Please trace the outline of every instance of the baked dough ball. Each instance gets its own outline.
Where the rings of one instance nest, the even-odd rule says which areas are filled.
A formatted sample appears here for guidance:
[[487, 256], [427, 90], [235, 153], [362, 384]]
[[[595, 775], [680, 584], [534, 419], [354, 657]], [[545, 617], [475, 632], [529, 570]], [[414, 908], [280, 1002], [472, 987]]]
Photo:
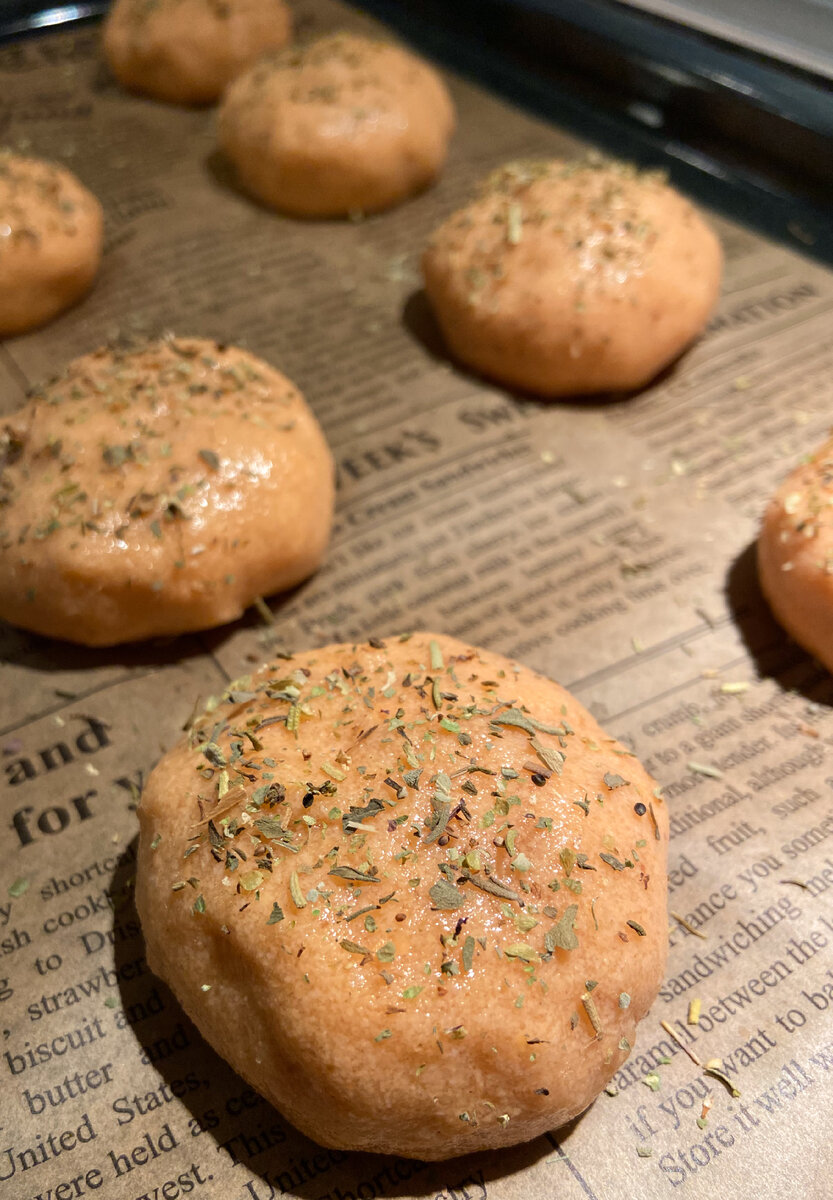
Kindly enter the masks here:
[[247, 352], [202, 340], [167, 338], [128, 351], [103, 349], [73, 361], [62, 376], [38, 391], [4, 424], [0, 446], [0, 617], [26, 629], [90, 645], [110, 645], [151, 636], [208, 628], [237, 618], [255, 598], [298, 584], [319, 566], [328, 539], [333, 507], [333, 462], [324, 436], [301, 395], [285, 377]]
[[462, 362], [503, 383], [548, 397], [637, 388], [647, 383], [700, 333], [714, 305], [720, 285], [722, 257], [718, 240], [689, 202], [665, 184], [657, 173], [640, 173], [624, 163], [572, 164], [555, 161], [513, 163], [490, 176], [478, 198], [449, 218], [434, 234], [422, 259], [426, 289], [451, 350]]
[[291, 14], [284, 0], [115, 0], [104, 26], [104, 50], [111, 69], [126, 88], [169, 102], [184, 104], [210, 103], [218, 99], [228, 84], [263, 53], [284, 46], [291, 38]]
[[284, 52], [258, 64], [235, 82], [229, 90], [220, 109], [219, 134], [221, 147], [235, 166], [242, 186], [266, 205], [299, 216], [321, 217], [345, 215], [355, 211], [372, 212], [388, 208], [428, 185], [442, 168], [454, 122], [452, 102], [440, 76], [422, 60], [394, 45], [348, 34], [335, 34]]
[[832, 437], [807, 461], [800, 464], [779, 487], [766, 509], [757, 547], [759, 576], [762, 589], [777, 619], [797, 642], [833, 672], [833, 441]]
[[79, 300], [90, 289], [101, 259], [103, 218], [99, 201], [67, 170], [51, 163], [0, 150], [0, 337], [16, 335], [46, 322]]
[[297, 1127], [323, 1145], [435, 1160], [534, 1138], [581, 1113], [627, 1058], [637, 1023], [656, 997], [666, 955], [666, 810], [645, 770], [560, 686], [504, 658], [440, 636], [424, 633], [361, 645], [335, 645], [275, 662], [234, 683], [153, 771], [141, 800], [137, 896], [150, 966], [167, 982], [208, 1041]]

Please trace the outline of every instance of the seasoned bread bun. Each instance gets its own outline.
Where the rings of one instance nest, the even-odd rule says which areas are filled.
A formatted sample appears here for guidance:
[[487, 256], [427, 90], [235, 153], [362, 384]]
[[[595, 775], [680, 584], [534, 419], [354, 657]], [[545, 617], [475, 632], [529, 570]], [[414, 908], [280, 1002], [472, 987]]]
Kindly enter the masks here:
[[103, 36], [104, 53], [114, 74], [127, 89], [179, 104], [200, 104], [216, 102], [228, 84], [261, 55], [285, 45], [291, 38], [291, 13], [284, 0], [115, 0], [105, 21]]
[[426, 289], [451, 351], [466, 365], [507, 385], [549, 397], [637, 388], [647, 383], [701, 332], [715, 303], [720, 285], [722, 257], [718, 240], [693, 207], [655, 173], [641, 173], [623, 163], [573, 164], [555, 161], [513, 163], [493, 173], [478, 198], [448, 219], [432, 236], [422, 262]]
[[64, 167], [0, 150], [0, 337], [14, 336], [45, 323], [79, 300], [90, 288], [100, 265], [103, 231], [102, 209], [96, 198]]
[[833, 441], [833, 437], [815, 452], [808, 461], [800, 463], [779, 487], [766, 509], [757, 547], [759, 577], [762, 589], [777, 619], [797, 642], [833, 672]]
[[354, 212], [373, 212], [393, 206], [428, 185], [442, 168], [454, 122], [452, 103], [441, 77], [427, 64], [398, 46], [350, 34], [335, 34], [283, 52], [256, 65], [230, 87], [219, 113], [220, 146], [235, 166], [241, 185], [263, 204], [295, 215], [313, 217], [342, 216]]
[[279, 660], [232, 684], [153, 771], [141, 800], [137, 896], [150, 966], [166, 981], [210, 1044], [299, 1128], [323, 1145], [434, 1160], [531, 1139], [581, 1113], [627, 1058], [637, 1024], [656, 997], [666, 955], [666, 810], [645, 770], [562, 687], [496, 654], [444, 637], [424, 633], [361, 645], [335, 645]]
[[208, 628], [237, 618], [254, 599], [298, 583], [318, 567], [328, 542], [333, 506], [333, 462], [323, 434], [301, 395], [285, 377], [247, 352], [201, 340], [169, 337], [131, 350], [102, 350], [73, 361], [61, 377], [39, 390], [4, 424], [0, 445], [0, 617], [29, 630], [93, 646]]

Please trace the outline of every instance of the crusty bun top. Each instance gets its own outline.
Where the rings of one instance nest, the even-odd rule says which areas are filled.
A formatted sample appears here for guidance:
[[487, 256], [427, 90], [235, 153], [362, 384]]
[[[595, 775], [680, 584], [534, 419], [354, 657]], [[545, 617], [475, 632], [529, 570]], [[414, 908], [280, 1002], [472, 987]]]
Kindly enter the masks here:
[[99, 202], [72, 173], [56, 164], [0, 150], [0, 336], [15, 335], [46, 321], [78, 299], [88, 289], [98, 268], [101, 252], [103, 217]]
[[236, 616], [257, 597], [298, 582], [317, 566], [329, 536], [333, 499], [333, 463], [324, 436], [300, 393], [283, 375], [245, 351], [199, 339], [167, 337], [132, 349], [103, 349], [72, 362], [62, 376], [40, 389], [6, 422], [0, 441], [0, 616], [32, 630], [98, 645], [219, 624]]
[[113, 0], [103, 26], [103, 47], [113, 73], [127, 88], [175, 103], [211, 103], [237, 75], [263, 54], [286, 44], [291, 39], [291, 9], [281, 0]]
[[100, 217], [100, 206], [90, 192], [82, 186], [72, 173], [57, 165], [43, 160], [19, 155], [0, 148], [0, 251], [23, 242], [37, 243], [44, 237], [56, 236], [72, 238], [79, 232], [79, 222], [93, 213]]
[[634, 388], [648, 381], [701, 331], [715, 302], [720, 284], [722, 257], [718, 239], [689, 201], [667, 185], [661, 172], [640, 171], [630, 164], [594, 159], [590, 161], [521, 161], [508, 164], [489, 175], [476, 199], [447, 219], [431, 237], [423, 259], [426, 286], [452, 350], [464, 361], [505, 382], [548, 395]]
[[531, 1138], [581, 1112], [628, 1056], [636, 1025], [656, 995], [665, 960], [666, 811], [644, 769], [562, 687], [505, 658], [438, 635], [422, 633], [359, 645], [338, 645], [281, 659], [232, 684], [155, 769], [143, 794], [137, 894], [150, 964], [171, 984], [188, 1013], [219, 1052], [305, 1132], [325, 1144], [436, 1159]]
[[379, 211], [429, 184], [443, 163], [455, 118], [451, 97], [440, 75], [427, 63], [396, 44], [353, 34], [335, 33], [267, 57], [234, 82], [225, 95], [219, 116], [219, 143], [235, 163], [241, 183], [264, 203], [303, 216], [332, 216], [356, 210]]
[[461, 246], [470, 242], [466, 231], [477, 228], [476, 244], [467, 247], [476, 266], [484, 272], [483, 278], [469, 278], [472, 291], [485, 291], [484, 300], [500, 291], [501, 265], [524, 252], [512, 249], [527, 244], [529, 257], [548, 246], [547, 260], [556, 256], [567, 283], [578, 283], [591, 294], [616, 292], [629, 278], [642, 276], [671, 232], [676, 244], [678, 231], [667, 227], [679, 222], [700, 232], [703, 221], [690, 203], [669, 187], [663, 171], [641, 171], [631, 164], [612, 160], [595, 159], [569, 162], [557, 160], [524, 160], [509, 163], [492, 172], [482, 185], [480, 196], [449, 219], [432, 240], [453, 240], [454, 231]]
[[757, 546], [758, 567], [762, 588], [777, 618], [800, 644], [833, 671], [833, 442], [831, 438], [800, 462], [781, 484], [767, 505]]

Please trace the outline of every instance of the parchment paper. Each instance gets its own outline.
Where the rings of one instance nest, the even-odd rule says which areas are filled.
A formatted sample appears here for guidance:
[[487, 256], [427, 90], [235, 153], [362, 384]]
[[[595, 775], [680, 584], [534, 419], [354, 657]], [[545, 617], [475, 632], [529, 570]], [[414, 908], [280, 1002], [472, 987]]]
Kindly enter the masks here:
[[[449, 166], [436, 188], [394, 212], [361, 222], [293, 222], [258, 208], [234, 190], [216, 153], [212, 112], [179, 110], [121, 93], [100, 62], [95, 28], [18, 43], [0, 50], [0, 139], [70, 165], [105, 203], [108, 245], [100, 280], [88, 300], [44, 330], [0, 345], [0, 396], [8, 412], [34, 382], [116, 333], [174, 331], [241, 343], [275, 363], [300, 385], [324, 425], [339, 464], [338, 514], [331, 551], [321, 573], [291, 595], [272, 599], [274, 625], [252, 617], [206, 635], [109, 652], [84, 650], [2, 628], [3, 685], [0, 697], [0, 1190], [5, 1200], [79, 1197], [364, 1200], [386, 1197], [517, 1200], [830, 1196], [833, 1062], [833, 733], [831, 680], [774, 625], [756, 586], [751, 549], [764, 499], [781, 476], [825, 435], [831, 413], [833, 275], [720, 220], [728, 262], [721, 306], [702, 341], [640, 397], [546, 405], [491, 388], [448, 362], [420, 289], [416, 263], [426, 235], [491, 167], [510, 157], [576, 153], [577, 142], [470, 86], [451, 79], [460, 119]], [[195, 705], [277, 649], [386, 634], [431, 627], [513, 655], [564, 683], [642, 757], [664, 786], [672, 811], [670, 906], [688, 925], [671, 922], [668, 979], [614, 1088], [568, 1129], [511, 1151], [434, 1165], [325, 1151], [299, 1136], [204, 1044], [164, 986], [147, 973], [131, 892], [140, 783]], [[370, 24], [334, 3], [301, 3], [300, 32]], [[702, 1070], [678, 1042], [703, 1062], [720, 1058], [740, 1098]], [[692, 999], [702, 1002], [699, 1025], [686, 1024]]]

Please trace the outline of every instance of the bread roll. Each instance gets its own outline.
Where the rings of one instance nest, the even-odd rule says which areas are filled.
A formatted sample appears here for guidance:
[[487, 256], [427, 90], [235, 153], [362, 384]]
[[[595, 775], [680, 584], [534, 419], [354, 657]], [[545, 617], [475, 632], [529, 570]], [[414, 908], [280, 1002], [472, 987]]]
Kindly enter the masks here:
[[819, 448], [808, 460], [799, 464], [780, 486], [767, 507], [757, 545], [758, 568], [761, 587], [777, 619], [797, 642], [833, 672], [833, 437]]
[[496, 654], [438, 635], [422, 633], [359, 645], [335, 645], [277, 661], [232, 684], [153, 771], [141, 800], [137, 898], [150, 963], [218, 1053], [304, 1133], [326, 1146], [438, 1159], [531, 1139], [581, 1113], [626, 1059], [639, 1022], [656, 996], [666, 956], [666, 808], [645, 770], [560, 686]]
[[309, 217], [343, 216], [355, 212], [373, 212], [391, 207], [428, 185], [442, 168], [454, 122], [452, 102], [440, 76], [422, 60], [394, 45], [350, 34], [336, 34], [279, 54], [255, 66], [229, 89], [219, 113], [220, 146], [235, 166], [241, 185], [263, 204], [291, 214]]
[[0, 150], [0, 337], [15, 336], [45, 323], [79, 300], [90, 288], [100, 265], [103, 230], [102, 210], [96, 198], [64, 167]]
[[127, 89], [176, 104], [204, 104], [216, 101], [229, 83], [261, 55], [284, 46], [291, 38], [291, 12], [283, 0], [115, 0], [105, 21], [103, 35], [104, 53], [114, 74]]
[[201, 340], [170, 337], [129, 350], [103, 349], [72, 362], [61, 377], [37, 391], [6, 423], [0, 442], [0, 617], [25, 629], [90, 645], [105, 645], [211, 627], [237, 618], [255, 598], [298, 584], [319, 566], [329, 536], [333, 504], [333, 462], [323, 434], [301, 395], [283, 375], [245, 351]]
[[638, 388], [646, 384], [702, 331], [719, 292], [722, 259], [719, 241], [690, 203], [667, 185], [656, 172], [641, 172], [623, 163], [514, 162], [492, 174], [477, 199], [448, 219], [434, 234], [422, 259], [426, 290], [450, 349], [463, 363], [504, 384], [550, 397]]

